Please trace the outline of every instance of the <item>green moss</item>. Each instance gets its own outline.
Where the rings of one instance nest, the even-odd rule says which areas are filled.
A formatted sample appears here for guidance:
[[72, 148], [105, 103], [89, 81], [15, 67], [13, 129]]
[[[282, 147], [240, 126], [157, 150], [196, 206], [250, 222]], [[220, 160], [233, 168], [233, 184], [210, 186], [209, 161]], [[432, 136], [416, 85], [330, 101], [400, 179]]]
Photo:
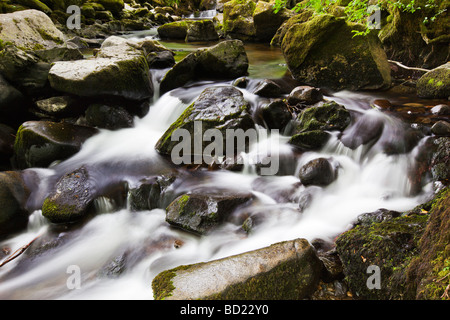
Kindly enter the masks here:
[[42, 208], [42, 215], [54, 223], [63, 223], [71, 220], [71, 218], [74, 214], [75, 206], [62, 206], [55, 203], [47, 197], [44, 201]]
[[155, 300], [163, 300], [172, 295], [173, 290], [175, 290], [172, 280], [175, 277], [178, 270], [185, 270], [191, 267], [183, 265], [173, 269], [164, 271], [160, 273], [153, 279], [152, 283], [153, 295]]

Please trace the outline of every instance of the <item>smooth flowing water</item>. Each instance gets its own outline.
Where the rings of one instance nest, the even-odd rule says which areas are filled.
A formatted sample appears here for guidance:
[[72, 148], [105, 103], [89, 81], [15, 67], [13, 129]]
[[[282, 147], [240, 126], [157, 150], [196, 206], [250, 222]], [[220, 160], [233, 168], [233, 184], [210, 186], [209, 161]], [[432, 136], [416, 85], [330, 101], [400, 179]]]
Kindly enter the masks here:
[[[357, 119], [343, 134], [351, 137], [371, 123], [382, 124], [383, 129], [377, 142], [352, 149], [346, 147], [335, 135], [322, 150], [299, 155], [287, 143], [287, 137], [281, 135], [258, 141], [260, 151], [268, 145], [279, 153], [282, 163], [292, 168], [290, 175], [258, 177], [253, 165], [247, 164], [241, 173], [223, 170], [202, 172], [195, 175], [185, 172], [186, 178], [169, 189], [175, 194], [197, 190], [225, 189], [252, 192], [257, 199], [248, 210], [255, 213], [263, 213], [265, 220], [248, 235], [239, 231], [239, 224], [228, 223], [209, 235], [199, 237], [171, 227], [165, 220], [165, 211], [161, 209], [133, 212], [127, 208], [116, 210], [111, 202], [102, 197], [95, 202], [100, 213], [78, 228], [67, 229], [51, 227], [38, 209], [31, 215], [28, 229], [21, 234], [5, 241], [0, 245], [14, 251], [38, 236], [46, 241], [46, 247], [37, 253], [23, 255], [0, 268], [0, 299], [153, 299], [151, 281], [159, 272], [176, 266], [215, 259], [263, 247], [280, 241], [298, 238], [331, 240], [349, 227], [359, 214], [383, 208], [400, 211], [408, 210], [423, 201], [428, 187], [413, 197], [409, 175], [420, 143], [409, 152], [397, 154], [383, 152], [385, 145], [401, 143], [408, 126], [400, 120], [371, 107], [374, 96], [347, 92], [340, 92], [326, 99], [334, 100], [350, 109]], [[134, 127], [115, 131], [103, 130], [85, 143], [80, 152], [71, 158], [48, 169], [28, 169], [39, 175], [41, 183], [31, 196], [39, 203], [50, 185], [63, 174], [86, 164], [91, 166], [99, 186], [112, 180], [125, 181], [132, 187], [142, 178], [156, 176], [169, 172], [173, 169], [155, 152], [154, 145], [170, 125], [201, 92], [205, 87], [232, 83], [204, 82], [194, 84], [187, 88], [177, 89], [160, 96], [156, 95], [147, 115], [141, 119], [136, 118]], [[298, 170], [305, 162], [318, 157], [331, 158], [338, 167], [338, 178], [328, 187], [304, 188], [297, 177]], [[264, 63], [251, 65], [251, 77], [256, 78], [265, 77]], [[240, 89], [256, 111], [261, 99], [245, 89]], [[310, 203], [303, 211], [299, 211], [299, 197], [306, 191], [312, 195]], [[282, 57], [274, 54], [273, 49], [267, 49], [270, 64], [285, 68], [280, 61]], [[154, 79], [160, 77], [164, 71], [155, 72]], [[246, 158], [255, 156], [251, 149]], [[78, 282], [74, 277], [78, 273], [81, 277]]]

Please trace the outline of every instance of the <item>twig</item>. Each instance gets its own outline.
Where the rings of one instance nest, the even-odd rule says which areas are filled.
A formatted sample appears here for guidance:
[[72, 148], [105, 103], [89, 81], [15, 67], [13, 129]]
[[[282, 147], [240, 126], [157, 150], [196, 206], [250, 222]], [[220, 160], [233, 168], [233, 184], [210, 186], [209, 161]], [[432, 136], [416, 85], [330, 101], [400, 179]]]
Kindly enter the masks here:
[[441, 299], [445, 298], [449, 299], [449, 297], [448, 293], [450, 289], [450, 283], [446, 288], [442, 296], [441, 295]]
[[395, 64], [400, 67], [408, 70], [412, 70], [425, 72], [429, 72], [430, 70], [422, 68], [412, 67], [408, 67], [397, 61], [389, 60], [387, 61], [394, 64]]
[[4, 266], [6, 264], [15, 259], [23, 253], [33, 242], [41, 236], [42, 235], [40, 235], [36, 237], [27, 244], [24, 245], [18, 249], [13, 253], [6, 259], [2, 262], [0, 263], [0, 267]]

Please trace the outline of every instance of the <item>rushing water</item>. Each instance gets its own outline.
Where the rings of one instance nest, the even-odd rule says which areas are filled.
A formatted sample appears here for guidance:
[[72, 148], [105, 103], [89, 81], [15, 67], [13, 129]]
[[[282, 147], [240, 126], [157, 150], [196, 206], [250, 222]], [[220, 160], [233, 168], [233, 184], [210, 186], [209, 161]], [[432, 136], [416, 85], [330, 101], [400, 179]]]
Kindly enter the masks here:
[[[31, 215], [28, 229], [21, 234], [5, 241], [1, 245], [14, 251], [38, 236], [47, 241], [47, 250], [33, 255], [26, 253], [0, 268], [0, 299], [152, 299], [151, 280], [161, 271], [180, 265], [215, 259], [263, 247], [276, 242], [298, 238], [333, 240], [338, 234], [347, 229], [359, 214], [383, 208], [400, 211], [408, 210], [423, 201], [427, 188], [413, 197], [408, 174], [413, 166], [418, 146], [405, 153], [389, 154], [383, 152], [384, 145], [401, 141], [407, 126], [400, 120], [371, 107], [374, 96], [341, 92], [327, 98], [345, 105], [358, 119], [344, 133], [351, 137], [363, 127], [381, 123], [383, 128], [380, 137], [375, 144], [359, 146], [353, 149], [344, 146], [335, 135], [322, 150], [297, 155], [282, 136], [271, 136], [269, 145], [277, 150], [282, 161], [292, 168], [292, 174], [260, 178], [249, 163], [242, 172], [220, 171], [207, 171], [195, 176], [189, 176], [171, 189], [176, 195], [191, 190], [213, 190], [218, 187], [234, 190], [252, 191], [257, 199], [248, 210], [255, 213], [263, 213], [265, 220], [248, 235], [238, 231], [239, 225], [229, 223], [209, 235], [200, 237], [172, 228], [166, 223], [164, 210], [133, 212], [127, 208], [118, 210], [105, 197], [95, 201], [100, 213], [79, 228], [53, 230], [37, 210]], [[147, 115], [141, 119], [136, 118], [134, 127], [115, 131], [104, 130], [86, 142], [80, 152], [71, 158], [48, 169], [28, 169], [40, 175], [41, 185], [32, 195], [39, 204], [48, 187], [58, 177], [84, 164], [93, 166], [99, 184], [115, 179], [128, 181], [131, 186], [144, 176], [155, 176], [169, 172], [172, 168], [154, 151], [154, 145], [170, 125], [201, 92], [207, 86], [223, 83], [197, 83], [186, 89], [178, 89], [156, 97]], [[325, 188], [304, 188], [296, 176], [301, 165], [316, 157], [330, 157], [339, 167], [337, 180]], [[298, 199], [306, 191], [312, 195], [310, 204], [300, 213]], [[259, 98], [247, 90], [241, 89], [254, 110], [259, 106]], [[251, 77], [264, 77], [263, 65], [259, 68], [252, 63]], [[274, 52], [270, 49], [267, 54], [272, 57], [269, 62], [284, 68], [280, 63], [280, 56], [272, 56]], [[81, 273], [81, 282], [73, 282], [72, 274]], [[108, 272], [123, 266], [127, 267], [119, 274]], [[261, 147], [268, 144], [269, 140], [260, 140]], [[174, 246], [174, 242], [183, 244], [178, 248]], [[161, 75], [155, 71], [154, 79]]]

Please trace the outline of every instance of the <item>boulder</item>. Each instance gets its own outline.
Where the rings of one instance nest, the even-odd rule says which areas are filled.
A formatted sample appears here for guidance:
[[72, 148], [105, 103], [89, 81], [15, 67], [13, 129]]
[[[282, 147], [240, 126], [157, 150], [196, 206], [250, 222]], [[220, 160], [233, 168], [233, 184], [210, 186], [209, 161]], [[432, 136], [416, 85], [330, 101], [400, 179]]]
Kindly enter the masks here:
[[321, 186], [326, 186], [333, 182], [336, 178], [337, 174], [336, 170], [333, 165], [328, 159], [322, 158], [318, 158], [308, 162], [300, 168], [299, 175], [300, 180], [304, 186], [314, 185]]
[[280, 86], [275, 82], [269, 79], [264, 79], [258, 83], [256, 87], [253, 91], [253, 93], [262, 97], [271, 98], [276, 98], [281, 96], [282, 92], [282, 90]]
[[163, 93], [184, 85], [189, 81], [197, 79], [210, 79], [208, 80], [218, 79], [225, 80], [237, 78], [247, 74], [248, 66], [248, 58], [242, 41], [238, 40], [230, 40], [228, 41], [223, 41], [207, 49], [201, 49], [188, 55], [169, 70], [161, 81], [160, 88], [161, 93]]
[[48, 115], [53, 116], [57, 116], [77, 114], [81, 114], [83, 110], [76, 110], [76, 104], [77, 100], [71, 96], [56, 96], [36, 101], [36, 105], [39, 110]]
[[96, 197], [96, 189], [94, 184], [86, 167], [81, 167], [67, 174], [60, 178], [53, 189], [44, 201], [42, 208], [42, 215], [53, 223], [68, 223], [75, 222], [79, 220], [89, 213], [90, 206]]
[[287, 30], [281, 45], [288, 67], [295, 79], [310, 86], [323, 87], [333, 90], [364, 90], [387, 89], [391, 83], [390, 70], [386, 55], [377, 36], [371, 32], [366, 36], [354, 36], [353, 30], [363, 30], [363, 26], [346, 22], [344, 18], [337, 18], [331, 15], [325, 14], [317, 16], [306, 22], [295, 24]]
[[450, 123], [446, 121], [442, 120], [441, 120], [437, 122], [431, 127], [431, 132], [436, 135], [439, 136], [450, 136]]
[[287, 98], [289, 105], [294, 106], [299, 104], [304, 105], [311, 105], [323, 100], [323, 93], [319, 88], [315, 88], [310, 86], [298, 86], [292, 90]]
[[132, 100], [142, 100], [153, 96], [153, 90], [152, 83], [149, 76], [149, 68], [145, 57], [142, 51], [130, 46], [127, 42], [108, 38], [102, 46], [95, 58], [75, 61], [62, 61], [54, 63], [49, 72], [48, 78], [53, 89], [58, 91], [80, 96], [117, 96]]
[[426, 98], [446, 99], [450, 97], [450, 62], [447, 63], [428, 72], [423, 75], [417, 82], [417, 93], [419, 97]]
[[290, 18], [296, 14], [294, 12], [285, 8], [280, 9], [278, 12], [275, 12], [273, 4], [268, 2], [258, 1], [256, 5], [255, 9], [253, 13], [253, 18], [255, 30], [255, 34], [257, 41], [270, 42], [281, 25]]
[[125, 108], [118, 106], [113, 107], [102, 104], [93, 104], [88, 107], [85, 113], [86, 122], [89, 126], [101, 128], [111, 130], [117, 130], [123, 128], [128, 128], [133, 126], [134, 121], [133, 117]]
[[15, 162], [19, 168], [40, 167], [47, 167], [53, 162], [57, 160], [64, 160], [71, 156], [79, 151], [84, 141], [98, 132], [98, 129], [75, 125], [69, 123], [44, 121], [29, 121], [22, 124], [17, 132], [14, 146]]
[[251, 0], [233, 0], [224, 4], [223, 15], [223, 30], [226, 36], [228, 36], [233, 39], [239, 39], [243, 41], [254, 40], [256, 35], [256, 32], [253, 20], [253, 14], [255, 10], [256, 6], [255, 2]]
[[276, 129], [281, 130], [285, 128], [288, 123], [292, 120], [292, 115], [287, 106], [285, 102], [281, 99], [277, 99], [265, 105], [261, 108], [261, 113], [263, 122], [268, 129]]
[[44, 12], [33, 9], [31, 9], [0, 15], [0, 38], [4, 43], [9, 42], [22, 49], [27, 50], [47, 49], [65, 46], [65, 40], [62, 32], [58, 30], [52, 21]]
[[304, 151], [320, 150], [321, 148], [325, 146], [331, 136], [328, 132], [321, 130], [309, 130], [311, 131], [302, 132], [294, 135], [289, 139], [288, 143]]
[[[158, 152], [164, 155], [172, 156], [172, 161], [186, 160], [191, 163], [202, 164], [205, 159], [202, 154], [197, 154], [198, 146], [193, 146], [201, 139], [201, 153], [209, 143], [203, 139], [204, 133], [209, 129], [217, 129], [221, 136], [223, 148], [225, 149], [227, 137], [226, 129], [241, 129], [245, 131], [250, 128], [254, 128], [254, 123], [248, 111], [249, 105], [239, 90], [232, 86], [219, 86], [207, 88], [202, 92], [196, 101], [192, 103], [174, 123], [169, 128], [158, 141], [155, 147]], [[187, 142], [187, 150], [177, 148], [177, 154], [172, 155], [173, 149], [181, 143], [178, 138], [172, 137], [175, 132], [180, 129], [187, 130], [191, 141]], [[249, 147], [246, 143], [236, 146], [233, 141], [235, 155]], [[225, 152], [230, 150], [215, 150]], [[180, 151], [183, 151], [183, 155], [179, 155]], [[183, 141], [183, 146], [186, 142], [187, 141]]]
[[187, 231], [203, 235], [207, 234], [216, 229], [232, 215], [237, 208], [251, 201], [253, 197], [251, 193], [226, 192], [214, 193], [203, 192], [199, 193], [195, 192], [182, 195], [176, 198], [166, 209], [166, 221], [172, 225]]
[[124, 6], [124, 1], [122, 0], [95, 0], [96, 3], [101, 4], [104, 8], [112, 13], [112, 14], [117, 15], [123, 10]]
[[308, 298], [315, 290], [321, 277], [323, 266], [314, 249], [304, 238], [290, 241], [280, 242], [264, 248], [212, 261], [179, 267], [161, 272], [153, 279], [152, 286], [155, 299], [160, 300], [206, 299], [219, 300], [299, 300]]
[[343, 106], [333, 101], [317, 106], [313, 106], [302, 111], [297, 118], [298, 123], [296, 127], [296, 133], [304, 132], [313, 130], [342, 131], [351, 123], [351, 116], [348, 110]]
[[195, 21], [191, 24], [187, 30], [185, 41], [189, 42], [202, 41], [215, 41], [219, 39], [218, 33], [215, 29], [214, 23], [210, 20], [204, 20], [200, 21]]
[[0, 200], [2, 207], [0, 210], [0, 238], [3, 238], [26, 228], [28, 221], [29, 212], [25, 208], [27, 199], [30, 193], [30, 191], [26, 185], [21, 172], [13, 171], [7, 171], [5, 172], [0, 172]]
[[174, 39], [185, 40], [187, 35], [187, 33], [189, 26], [192, 22], [182, 20], [184, 21], [177, 21], [169, 23], [164, 24], [158, 27], [157, 30], [158, 34], [161, 39]]

